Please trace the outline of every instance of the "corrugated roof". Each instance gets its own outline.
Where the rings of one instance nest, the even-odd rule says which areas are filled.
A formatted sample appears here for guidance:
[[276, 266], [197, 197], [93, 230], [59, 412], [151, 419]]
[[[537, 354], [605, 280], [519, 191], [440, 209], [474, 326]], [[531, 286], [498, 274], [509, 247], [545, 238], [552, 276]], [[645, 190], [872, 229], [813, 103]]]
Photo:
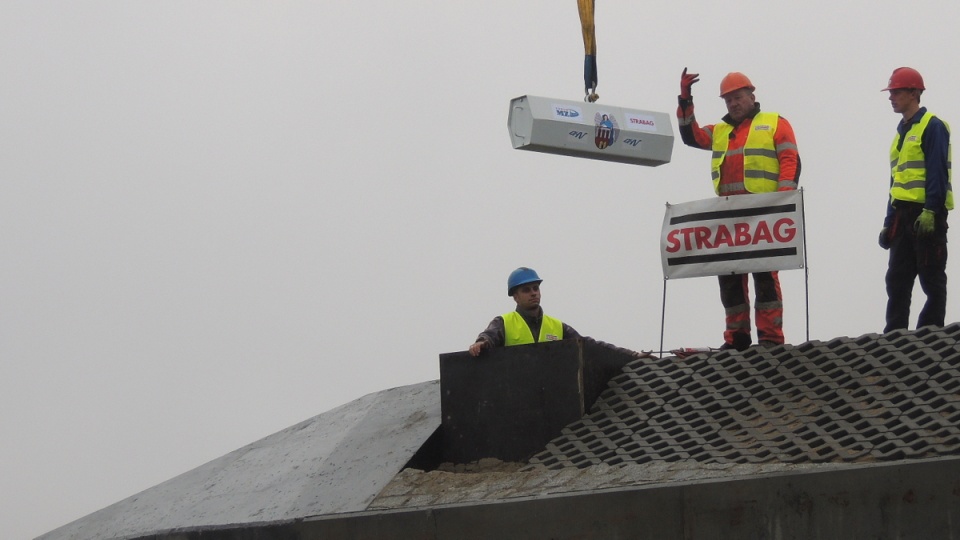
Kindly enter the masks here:
[[529, 462], [553, 468], [690, 460], [700, 463], [812, 463], [878, 461], [960, 454], [960, 323], [939, 329], [925, 328], [914, 332], [900, 331], [791, 346], [697, 355], [682, 361], [672, 357], [657, 361], [637, 360], [628, 365], [620, 376], [614, 378], [589, 415], [568, 427]]

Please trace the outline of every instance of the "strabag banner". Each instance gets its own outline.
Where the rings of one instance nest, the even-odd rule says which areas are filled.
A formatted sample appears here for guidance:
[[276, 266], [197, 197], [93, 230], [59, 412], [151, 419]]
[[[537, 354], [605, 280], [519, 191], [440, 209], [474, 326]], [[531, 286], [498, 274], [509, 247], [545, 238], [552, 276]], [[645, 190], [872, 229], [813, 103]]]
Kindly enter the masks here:
[[661, 256], [664, 278], [671, 279], [797, 269], [804, 267], [802, 190], [721, 197], [672, 205], [668, 203], [661, 233]]

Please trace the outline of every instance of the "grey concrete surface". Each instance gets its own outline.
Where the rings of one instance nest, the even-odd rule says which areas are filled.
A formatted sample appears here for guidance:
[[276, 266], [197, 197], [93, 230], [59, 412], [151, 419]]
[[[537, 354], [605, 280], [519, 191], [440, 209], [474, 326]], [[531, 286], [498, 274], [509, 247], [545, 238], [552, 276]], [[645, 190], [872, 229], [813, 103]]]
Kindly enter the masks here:
[[894, 540], [960, 540], [960, 457], [853, 466], [838, 469], [635, 487], [564, 495], [510, 499], [482, 504], [465, 504], [397, 511], [368, 512], [314, 518], [295, 523], [278, 524], [256, 530], [190, 531], [150, 540], [327, 540], [331, 539], [430, 540], [542, 539], [561, 540], [707, 540], [718, 539], [781, 540]]
[[402, 468], [440, 424], [439, 382], [432, 381], [371, 394], [302, 422], [41, 536], [40, 540], [79, 540], [129, 538], [176, 529], [191, 529], [201, 527], [244, 526], [293, 520], [310, 516], [362, 511]]

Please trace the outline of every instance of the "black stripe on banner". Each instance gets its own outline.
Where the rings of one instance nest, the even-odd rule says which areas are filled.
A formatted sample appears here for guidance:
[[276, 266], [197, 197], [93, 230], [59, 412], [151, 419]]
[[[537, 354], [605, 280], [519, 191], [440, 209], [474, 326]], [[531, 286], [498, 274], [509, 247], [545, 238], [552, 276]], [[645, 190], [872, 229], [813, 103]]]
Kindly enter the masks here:
[[690, 214], [674, 217], [670, 219], [670, 225], [690, 222], [755, 216], [792, 212], [796, 212], [796, 204], [788, 204], [784, 205], [756, 208], [750, 208], [744, 209], [706, 212]]
[[697, 255], [669, 258], [667, 261], [668, 266], [674, 266], [715, 262], [755, 259], [773, 257], [794, 256], [797, 254], [797, 248], [779, 248], [771, 249], [721, 254]]

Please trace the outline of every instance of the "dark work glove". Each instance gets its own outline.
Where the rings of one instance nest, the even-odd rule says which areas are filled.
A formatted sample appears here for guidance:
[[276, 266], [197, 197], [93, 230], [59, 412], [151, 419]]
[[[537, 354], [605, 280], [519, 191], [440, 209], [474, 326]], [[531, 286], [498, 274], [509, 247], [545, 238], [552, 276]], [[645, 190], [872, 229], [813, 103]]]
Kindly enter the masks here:
[[881, 248], [885, 250], [889, 250], [890, 244], [889, 233], [888, 228], [884, 227], [880, 232], [878, 242]]

